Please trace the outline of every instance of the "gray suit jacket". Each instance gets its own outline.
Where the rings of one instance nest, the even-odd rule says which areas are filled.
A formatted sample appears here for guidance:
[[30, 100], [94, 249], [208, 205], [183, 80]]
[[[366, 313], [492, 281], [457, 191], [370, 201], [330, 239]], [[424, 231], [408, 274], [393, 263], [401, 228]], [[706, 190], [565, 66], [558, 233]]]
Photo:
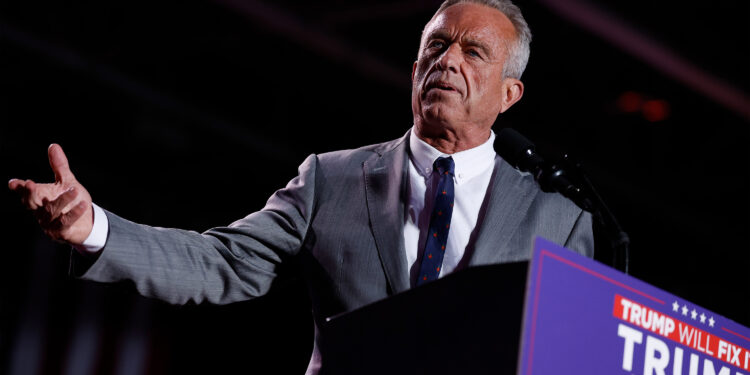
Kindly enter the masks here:
[[[356, 149], [309, 156], [299, 168], [299, 175], [284, 188], [273, 194], [263, 209], [225, 227], [211, 229], [203, 234], [176, 229], [157, 228], [133, 223], [108, 212], [109, 236], [105, 247], [94, 264], [85, 264], [78, 255], [73, 256], [72, 271], [83, 278], [103, 282], [131, 280], [141, 294], [176, 304], [192, 302], [229, 303], [263, 295], [270, 289], [287, 262], [298, 264], [309, 287], [315, 321], [319, 325], [329, 316], [354, 309], [408, 289], [410, 284], [403, 241], [404, 212], [408, 163], [408, 134], [398, 140]], [[469, 266], [527, 260], [530, 256], [533, 239], [538, 235], [589, 256], [593, 255], [591, 216], [560, 195], [541, 192], [531, 175], [520, 172], [496, 156], [494, 172], [477, 227], [472, 235], [476, 237], [474, 249], [467, 249], [465, 264]]]

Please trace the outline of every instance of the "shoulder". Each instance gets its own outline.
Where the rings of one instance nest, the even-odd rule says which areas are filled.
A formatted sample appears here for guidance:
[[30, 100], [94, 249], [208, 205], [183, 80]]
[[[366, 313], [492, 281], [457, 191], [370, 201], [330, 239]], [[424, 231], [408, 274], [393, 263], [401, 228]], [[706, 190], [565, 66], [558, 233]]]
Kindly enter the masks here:
[[298, 175], [295, 180], [308, 181], [315, 181], [315, 185], [320, 185], [329, 180], [339, 180], [342, 178], [353, 178], [362, 174], [362, 169], [365, 164], [371, 161], [394, 156], [395, 155], [405, 155], [408, 142], [409, 131], [405, 136], [395, 140], [361, 147], [354, 149], [341, 150], [309, 155], [298, 167]]
[[[573, 202], [559, 193], [543, 191], [531, 174], [517, 170], [508, 163], [498, 156], [496, 160], [495, 181], [498, 185], [492, 190], [496, 194], [506, 196], [506, 198], [497, 200], [505, 203], [503, 208], [522, 207], [523, 225], [536, 230], [546, 238], [564, 245], [570, 234], [576, 227], [586, 213]], [[520, 205], [513, 202], [525, 202]]]
[[531, 198], [523, 220], [523, 226], [534, 229], [533, 237], [539, 235], [560, 245], [568, 248], [589, 257], [593, 257], [594, 250], [592, 218], [590, 213], [583, 210], [569, 199], [556, 192], [544, 192], [531, 174], [521, 172], [502, 161], [503, 165], [498, 167], [507, 173], [506, 181], [506, 188], [513, 186], [523, 191], [523, 195]]
[[533, 205], [538, 206], [535, 208], [542, 208], [546, 211], [569, 215], [578, 216], [582, 210], [570, 200], [556, 192], [544, 192], [529, 172], [522, 172], [512, 166], [506, 161], [499, 156], [496, 156], [496, 162], [495, 171], [497, 181], [506, 189], [510, 188], [522, 190], [526, 196], [533, 197]]
[[360, 147], [353, 149], [340, 150], [318, 154], [316, 155], [319, 167], [325, 170], [344, 170], [353, 167], [361, 168], [366, 161], [379, 158], [390, 153], [406, 152], [406, 145], [408, 142], [409, 131], [405, 136], [394, 140]]

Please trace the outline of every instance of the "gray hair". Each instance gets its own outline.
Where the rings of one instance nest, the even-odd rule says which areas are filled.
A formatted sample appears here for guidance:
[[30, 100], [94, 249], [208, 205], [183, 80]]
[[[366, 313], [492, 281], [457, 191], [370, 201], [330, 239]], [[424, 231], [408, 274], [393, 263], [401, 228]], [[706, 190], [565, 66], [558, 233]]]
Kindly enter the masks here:
[[510, 77], [520, 79], [527, 65], [530, 53], [530, 44], [532, 37], [531, 32], [519, 8], [509, 0], [445, 0], [436, 12], [433, 18], [450, 6], [463, 3], [471, 3], [483, 5], [496, 9], [503, 13], [511, 22], [515, 29], [516, 35], [515, 43], [510, 46], [508, 53], [508, 57], [504, 65], [503, 72], [503, 77]]

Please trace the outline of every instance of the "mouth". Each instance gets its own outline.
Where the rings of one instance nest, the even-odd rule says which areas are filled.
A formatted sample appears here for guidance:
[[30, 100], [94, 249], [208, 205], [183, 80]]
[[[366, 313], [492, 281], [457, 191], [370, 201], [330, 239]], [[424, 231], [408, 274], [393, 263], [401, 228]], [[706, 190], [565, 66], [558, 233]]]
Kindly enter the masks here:
[[459, 93], [458, 89], [454, 86], [449, 83], [445, 82], [438, 81], [434, 81], [428, 83], [424, 91], [425, 96], [429, 91], [430, 91], [434, 89], [443, 92], [454, 92]]

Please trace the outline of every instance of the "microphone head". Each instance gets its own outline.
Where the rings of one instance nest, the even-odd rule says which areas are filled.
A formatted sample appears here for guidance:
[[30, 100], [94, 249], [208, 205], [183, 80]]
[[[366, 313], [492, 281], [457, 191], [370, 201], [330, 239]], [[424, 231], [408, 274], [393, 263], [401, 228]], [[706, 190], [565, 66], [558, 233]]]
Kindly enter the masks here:
[[527, 172], [531, 166], [528, 162], [530, 157], [536, 156], [534, 150], [535, 147], [533, 143], [518, 132], [511, 128], [503, 128], [498, 133], [494, 142], [495, 150], [500, 156], [514, 167]]

